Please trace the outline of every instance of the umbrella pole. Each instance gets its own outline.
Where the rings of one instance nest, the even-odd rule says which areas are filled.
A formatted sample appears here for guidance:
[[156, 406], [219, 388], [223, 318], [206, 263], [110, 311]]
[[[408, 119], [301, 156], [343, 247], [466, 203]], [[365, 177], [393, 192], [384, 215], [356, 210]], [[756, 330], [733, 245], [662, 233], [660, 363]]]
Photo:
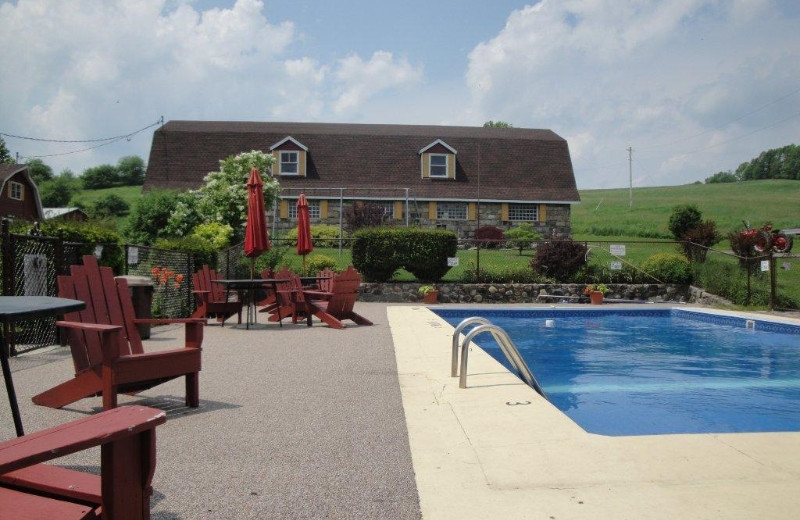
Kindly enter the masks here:
[[302, 255], [302, 276], [306, 276], [306, 254]]
[[251, 256], [250, 276], [250, 280], [254, 279], [254, 270], [255, 258]]

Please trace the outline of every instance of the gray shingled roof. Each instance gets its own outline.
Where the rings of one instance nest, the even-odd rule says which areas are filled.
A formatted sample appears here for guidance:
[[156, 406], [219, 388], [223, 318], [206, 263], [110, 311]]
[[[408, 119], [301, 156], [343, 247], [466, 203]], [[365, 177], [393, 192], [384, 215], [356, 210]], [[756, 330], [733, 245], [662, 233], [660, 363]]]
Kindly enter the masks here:
[[[154, 133], [144, 189], [157, 188], [193, 189], [199, 187], [208, 172], [218, 170], [220, 159], [245, 151], [257, 150], [268, 151], [271, 146], [289, 136], [308, 148], [307, 178], [280, 177], [281, 187], [301, 189], [351, 187], [390, 188], [410, 188], [412, 197], [419, 199], [443, 199], [476, 200], [479, 196], [483, 200], [550, 202], [580, 202], [566, 140], [549, 130], [515, 128], [505, 129], [472, 127], [310, 123], [179, 121], [170, 121]], [[419, 151], [439, 138], [457, 151], [456, 180], [421, 179]]]

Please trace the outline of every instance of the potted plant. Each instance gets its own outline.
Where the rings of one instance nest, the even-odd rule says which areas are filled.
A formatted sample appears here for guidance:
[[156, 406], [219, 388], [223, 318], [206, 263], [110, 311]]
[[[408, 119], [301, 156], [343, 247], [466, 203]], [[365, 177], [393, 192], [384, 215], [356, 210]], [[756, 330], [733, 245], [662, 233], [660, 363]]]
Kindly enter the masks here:
[[611, 291], [605, 284], [599, 283], [593, 283], [587, 285], [584, 290], [584, 294], [589, 295], [591, 304], [598, 305], [603, 304], [604, 295]]
[[439, 291], [435, 287], [431, 285], [423, 285], [419, 287], [418, 291], [423, 297], [423, 303], [436, 303], [438, 300]]

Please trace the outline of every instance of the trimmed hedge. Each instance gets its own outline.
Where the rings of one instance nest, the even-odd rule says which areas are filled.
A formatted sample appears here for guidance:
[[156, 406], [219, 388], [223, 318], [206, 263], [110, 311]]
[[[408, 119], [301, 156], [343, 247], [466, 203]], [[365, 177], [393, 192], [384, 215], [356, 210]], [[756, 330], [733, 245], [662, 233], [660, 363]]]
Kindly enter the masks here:
[[380, 282], [388, 281], [398, 269], [404, 268], [422, 282], [439, 282], [450, 268], [447, 264], [447, 258], [457, 256], [457, 235], [450, 231], [434, 229], [380, 227], [359, 230], [354, 234], [353, 251], [353, 265], [363, 274], [365, 281]]

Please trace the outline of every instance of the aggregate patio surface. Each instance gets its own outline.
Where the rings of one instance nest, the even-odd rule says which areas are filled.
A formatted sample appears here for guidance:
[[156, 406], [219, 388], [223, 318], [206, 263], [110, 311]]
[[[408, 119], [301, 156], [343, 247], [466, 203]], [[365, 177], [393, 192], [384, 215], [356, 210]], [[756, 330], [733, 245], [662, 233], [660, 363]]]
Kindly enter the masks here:
[[[166, 410], [168, 421], [157, 429], [157, 465], [153, 484], [152, 519], [372, 519], [419, 519], [420, 514], [390, 332], [384, 304], [358, 303], [357, 310], [375, 323], [371, 328], [349, 324], [345, 330], [334, 330], [316, 321], [311, 328], [284, 320], [284, 326], [260, 323], [248, 329], [229, 326], [237, 320], [228, 320], [224, 328], [214, 324], [205, 328], [200, 386], [201, 406], [197, 409], [185, 408], [183, 379], [160, 385], [135, 397], [120, 396], [121, 404], [134, 403]], [[87, 398], [58, 411], [34, 405], [29, 397], [73, 376], [68, 348], [55, 348], [33, 352], [11, 360], [25, 432], [37, 431], [101, 410], [100, 398]], [[145, 350], [182, 347], [182, 326], [153, 327], [151, 339], [145, 341]], [[62, 464], [99, 472], [99, 450], [91, 450], [57, 460]], [[15, 436], [4, 389], [0, 390], [0, 440]]]
[[[197, 410], [183, 407], [183, 381], [173, 381], [134, 397], [121, 396], [121, 403], [135, 403], [167, 410], [168, 421], [157, 429], [157, 459], [151, 517], [155, 519], [309, 519], [479, 519], [490, 518], [551, 519], [796, 518], [800, 505], [800, 434], [675, 435], [640, 437], [609, 437], [587, 434], [479, 349], [470, 349], [468, 390], [449, 377], [451, 327], [423, 306], [359, 302], [356, 309], [375, 323], [372, 327], [349, 326], [339, 332], [315, 321], [314, 326], [261, 324], [250, 330], [213, 325], [206, 328], [200, 384], [201, 406]], [[89, 398], [59, 411], [33, 405], [29, 397], [71, 376], [72, 368], [67, 349], [52, 348], [11, 359], [25, 430], [31, 432], [99, 411], [100, 398]], [[155, 327], [146, 350], [182, 346], [181, 326]], [[58, 459], [58, 463], [99, 472], [98, 449]], [[13, 437], [10, 413], [5, 402], [0, 402], [0, 439]]]

